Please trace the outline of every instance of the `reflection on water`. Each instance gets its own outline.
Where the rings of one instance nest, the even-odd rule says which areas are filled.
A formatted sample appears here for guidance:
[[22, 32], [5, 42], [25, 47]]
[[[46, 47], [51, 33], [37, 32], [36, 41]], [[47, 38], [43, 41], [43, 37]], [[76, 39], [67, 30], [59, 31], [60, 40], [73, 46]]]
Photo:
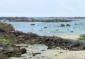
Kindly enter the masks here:
[[[85, 20], [78, 20], [78, 21], [73, 21], [73, 22], [8, 22], [13, 25], [16, 30], [23, 31], [23, 32], [33, 32], [33, 33], [36, 33], [40, 35], [56, 35], [56, 34], [85, 34]], [[62, 26], [61, 24], [64, 24], [64, 26]], [[67, 25], [67, 24], [69, 24]], [[70, 25], [68, 26], [68, 25]]]

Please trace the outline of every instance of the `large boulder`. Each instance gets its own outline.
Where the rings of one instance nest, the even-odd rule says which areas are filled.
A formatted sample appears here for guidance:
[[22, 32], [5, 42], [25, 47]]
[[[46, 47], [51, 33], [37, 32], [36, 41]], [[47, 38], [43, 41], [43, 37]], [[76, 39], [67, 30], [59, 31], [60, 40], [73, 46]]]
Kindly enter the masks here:
[[15, 31], [15, 30], [11, 24], [3, 23], [1, 21], [0, 26], [0, 32], [10, 32]]
[[19, 46], [11, 45], [6, 43], [0, 42], [0, 59], [8, 59], [6, 58], [10, 59], [7, 57], [20, 57], [22, 55], [20, 54], [25, 54], [27, 52], [25, 48], [20, 48]]

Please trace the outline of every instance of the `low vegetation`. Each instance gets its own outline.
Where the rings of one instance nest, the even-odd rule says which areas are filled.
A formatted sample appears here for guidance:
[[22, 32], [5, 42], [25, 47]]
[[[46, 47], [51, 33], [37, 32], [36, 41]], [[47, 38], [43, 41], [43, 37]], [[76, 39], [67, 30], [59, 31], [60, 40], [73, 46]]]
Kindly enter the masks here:
[[85, 38], [79, 38], [79, 40], [85, 40]]
[[85, 34], [84, 34], [80, 35], [79, 41], [80, 40], [85, 40]]

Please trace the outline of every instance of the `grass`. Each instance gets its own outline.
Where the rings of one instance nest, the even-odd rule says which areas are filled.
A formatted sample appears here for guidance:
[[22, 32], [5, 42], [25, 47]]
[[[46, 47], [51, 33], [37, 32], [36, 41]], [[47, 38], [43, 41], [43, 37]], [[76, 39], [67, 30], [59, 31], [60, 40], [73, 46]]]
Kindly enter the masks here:
[[3, 42], [8, 43], [10, 41], [5, 38], [0, 37], [0, 42]]
[[11, 44], [15, 43], [16, 39], [15, 37], [0, 37], [0, 42], [2, 42], [6, 43]]
[[80, 40], [85, 40], [85, 37], [81, 37], [81, 38], [78, 39]]
[[83, 34], [79, 36], [81, 37], [77, 39], [81, 40], [85, 40], [85, 34]]

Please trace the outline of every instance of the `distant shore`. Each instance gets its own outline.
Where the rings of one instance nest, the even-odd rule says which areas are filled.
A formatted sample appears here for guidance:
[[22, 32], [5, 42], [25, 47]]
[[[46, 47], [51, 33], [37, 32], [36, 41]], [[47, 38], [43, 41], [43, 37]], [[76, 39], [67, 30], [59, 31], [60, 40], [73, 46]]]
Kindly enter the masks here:
[[72, 20], [67, 18], [63, 18], [51, 17], [0, 17], [0, 21], [6, 22], [5, 21], [18, 22], [71, 22]]

